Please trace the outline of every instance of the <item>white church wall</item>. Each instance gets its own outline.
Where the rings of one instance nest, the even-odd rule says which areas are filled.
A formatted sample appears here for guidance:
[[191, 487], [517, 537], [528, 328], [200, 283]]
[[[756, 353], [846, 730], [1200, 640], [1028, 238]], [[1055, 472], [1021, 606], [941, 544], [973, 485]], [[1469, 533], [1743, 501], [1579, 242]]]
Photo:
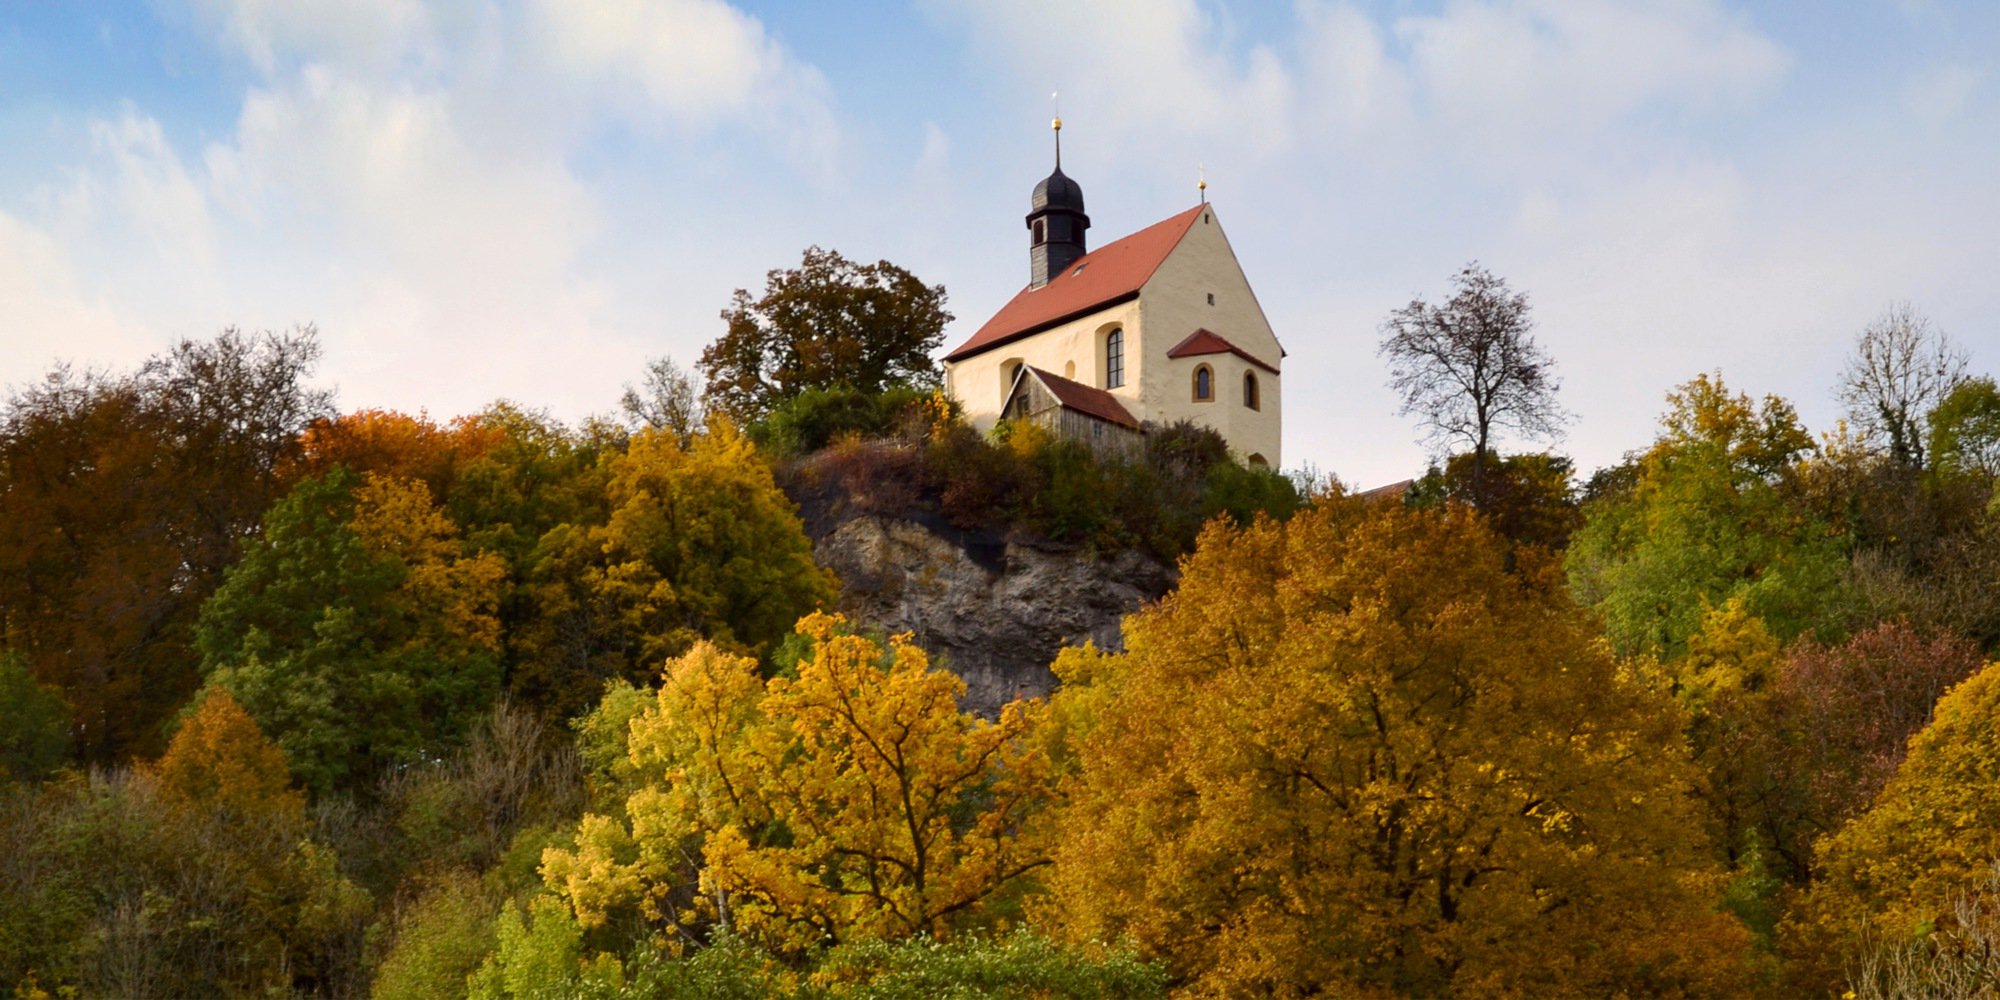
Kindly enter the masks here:
[[[1272, 468], [1281, 465], [1281, 378], [1229, 353], [1170, 359], [1166, 353], [1198, 329], [1208, 329], [1269, 364], [1281, 367], [1281, 349], [1212, 208], [1194, 223], [1140, 292], [1140, 326], [1144, 332], [1140, 354], [1144, 360], [1143, 405], [1132, 408], [1136, 417], [1164, 425], [1184, 418], [1212, 428], [1225, 437], [1239, 461], [1260, 454]], [[1210, 364], [1216, 377], [1213, 401], [1199, 402], [1193, 399], [1193, 375], [1199, 365]], [[1259, 382], [1260, 407], [1254, 411], [1242, 403], [1242, 375], [1254, 370]]]
[[1142, 321], [1137, 301], [1119, 304], [946, 366], [946, 391], [960, 401], [967, 421], [984, 434], [997, 422], [1005, 402], [1009, 366], [1022, 363], [1094, 387], [1105, 388], [1105, 361], [1102, 349], [1103, 332], [1115, 326], [1125, 330], [1125, 386], [1109, 390], [1139, 419], [1145, 419], [1139, 404], [1139, 381], [1148, 367], [1141, 358]]

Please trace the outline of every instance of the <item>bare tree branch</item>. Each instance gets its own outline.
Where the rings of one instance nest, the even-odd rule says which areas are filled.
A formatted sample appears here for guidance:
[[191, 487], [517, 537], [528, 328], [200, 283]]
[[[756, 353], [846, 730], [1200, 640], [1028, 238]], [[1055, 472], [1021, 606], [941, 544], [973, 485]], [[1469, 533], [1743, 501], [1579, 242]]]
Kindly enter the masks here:
[[1921, 469], [1926, 466], [1925, 422], [1929, 413], [1966, 379], [1967, 354], [1906, 301], [1893, 303], [1861, 332], [1840, 378], [1837, 395], [1855, 427], [1877, 442], [1886, 443], [1891, 457], [1907, 467]]
[[1417, 298], [1384, 321], [1379, 352], [1390, 360], [1391, 386], [1402, 399], [1401, 414], [1417, 414], [1429, 429], [1429, 440], [1447, 450], [1456, 441], [1469, 447], [1473, 455], [1472, 491], [1476, 502], [1483, 498], [1483, 469], [1496, 429], [1508, 428], [1533, 439], [1557, 437], [1568, 416], [1554, 401], [1560, 385], [1552, 359], [1534, 342], [1528, 297], [1509, 290], [1505, 282], [1473, 261], [1454, 277], [1454, 297], [1438, 306]]

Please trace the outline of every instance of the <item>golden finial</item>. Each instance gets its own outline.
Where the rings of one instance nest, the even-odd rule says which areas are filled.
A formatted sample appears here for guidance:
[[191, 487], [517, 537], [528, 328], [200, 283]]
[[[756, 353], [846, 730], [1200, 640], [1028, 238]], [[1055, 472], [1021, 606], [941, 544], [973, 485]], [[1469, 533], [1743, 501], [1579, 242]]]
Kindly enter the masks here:
[[1205, 177], [1205, 166], [1198, 164], [1198, 182], [1197, 186], [1200, 193], [1200, 199], [1202, 204], [1206, 204], [1206, 193], [1207, 183]]
[[1059, 115], [1052, 119], [1052, 129], [1059, 132], [1062, 128], [1062, 120]]

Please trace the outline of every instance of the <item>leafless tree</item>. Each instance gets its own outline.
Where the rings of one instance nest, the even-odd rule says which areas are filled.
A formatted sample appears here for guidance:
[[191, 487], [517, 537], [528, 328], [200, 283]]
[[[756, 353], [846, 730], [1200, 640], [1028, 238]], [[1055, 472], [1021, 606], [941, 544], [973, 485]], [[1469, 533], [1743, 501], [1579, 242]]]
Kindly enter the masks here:
[[1906, 301], [1893, 303], [1861, 332], [1839, 382], [1838, 397], [1856, 428], [1878, 441], [1886, 441], [1891, 457], [1906, 468], [1924, 469], [1926, 460], [1925, 423], [1928, 413], [1966, 379], [1967, 355]]
[[1419, 299], [1392, 313], [1383, 325], [1380, 353], [1389, 360], [1392, 387], [1402, 399], [1401, 414], [1417, 414], [1429, 429], [1430, 441], [1447, 449], [1456, 441], [1472, 450], [1471, 490], [1475, 503], [1484, 500], [1483, 474], [1496, 429], [1509, 428], [1534, 439], [1558, 436], [1567, 417], [1554, 400], [1560, 384], [1549, 356], [1535, 343], [1528, 299], [1474, 261], [1453, 277], [1454, 295], [1436, 306]]
[[701, 390], [693, 373], [681, 367], [667, 355], [648, 361], [644, 382], [638, 386], [627, 384], [620, 404], [634, 430], [648, 427], [676, 434], [685, 447], [702, 428], [707, 414]]

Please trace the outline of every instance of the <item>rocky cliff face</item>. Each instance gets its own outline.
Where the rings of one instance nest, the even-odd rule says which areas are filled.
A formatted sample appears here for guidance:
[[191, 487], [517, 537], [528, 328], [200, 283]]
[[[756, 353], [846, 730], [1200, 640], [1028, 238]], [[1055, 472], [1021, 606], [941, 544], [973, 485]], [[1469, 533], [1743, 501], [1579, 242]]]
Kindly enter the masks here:
[[1104, 649], [1123, 648], [1118, 625], [1123, 616], [1165, 593], [1174, 581], [1174, 568], [1132, 550], [1101, 558], [994, 536], [967, 535], [944, 525], [929, 526], [907, 520], [862, 516], [817, 526], [816, 558], [843, 579], [842, 611], [858, 621], [893, 632], [911, 632], [932, 657], [961, 676], [967, 684], [966, 707], [991, 717], [1010, 699], [1047, 694], [1056, 683], [1048, 665], [1062, 646], [1091, 640]]

